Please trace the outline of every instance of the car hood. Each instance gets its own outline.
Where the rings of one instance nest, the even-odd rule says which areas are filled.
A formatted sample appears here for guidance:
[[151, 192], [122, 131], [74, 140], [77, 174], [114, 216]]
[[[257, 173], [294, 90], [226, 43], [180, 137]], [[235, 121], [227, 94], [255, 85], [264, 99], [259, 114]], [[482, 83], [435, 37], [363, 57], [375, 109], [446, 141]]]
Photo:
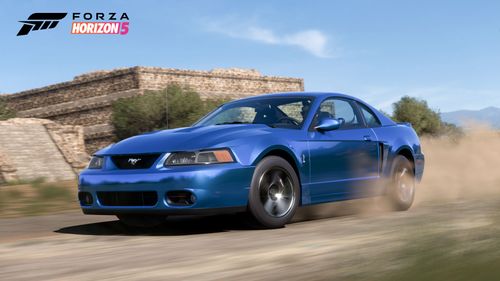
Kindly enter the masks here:
[[228, 147], [248, 143], [249, 138], [270, 134], [275, 129], [265, 125], [257, 124], [235, 124], [233, 125], [219, 125], [183, 128], [167, 130], [157, 131], [136, 136], [123, 140], [99, 151], [96, 155], [110, 155], [129, 154], [152, 153], [158, 153], [176, 151], [186, 151], [211, 148]]

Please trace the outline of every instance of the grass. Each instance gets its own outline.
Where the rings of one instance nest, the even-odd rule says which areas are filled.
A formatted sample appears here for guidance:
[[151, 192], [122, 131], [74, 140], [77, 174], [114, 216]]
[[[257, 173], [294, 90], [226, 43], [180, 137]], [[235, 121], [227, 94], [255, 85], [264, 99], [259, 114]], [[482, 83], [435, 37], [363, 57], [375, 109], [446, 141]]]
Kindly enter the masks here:
[[498, 266], [500, 263], [500, 258], [497, 254], [491, 255], [492, 249], [474, 250], [469, 250], [461, 251], [462, 246], [456, 241], [443, 241], [443, 239], [437, 239], [417, 244], [417, 247], [410, 247], [403, 252], [408, 262], [408, 264], [393, 272], [388, 273], [380, 280], [405, 280], [409, 281], [416, 280], [425, 280], [429, 281], [438, 280], [497, 280], [500, 276], [500, 269]]
[[67, 181], [51, 183], [46, 182], [42, 179], [37, 179], [32, 181], [15, 182], [0, 186], [0, 217], [16, 217], [20, 216], [45, 214], [74, 209], [78, 209], [79, 205], [76, 199], [76, 183], [73, 181]]
[[35, 186], [38, 196], [43, 200], [56, 200], [60, 199], [65, 200], [71, 200], [72, 194], [68, 189], [62, 186], [46, 184], [45, 185], [41, 185]]
[[500, 227], [500, 216], [496, 215], [491, 218], [494, 223], [483, 226], [457, 230], [448, 230], [444, 232], [439, 232], [432, 229], [424, 229], [423, 232], [408, 238], [406, 246], [397, 253], [395, 259], [399, 264], [398, 269], [387, 271], [375, 280], [385, 280], [389, 281], [404, 280], [408, 281], [419, 280], [433, 281], [442, 280], [464, 281], [475, 280], [500, 280]]
[[46, 181], [45, 178], [41, 177], [37, 177], [39, 178], [32, 179], [30, 180], [22, 179], [10, 181], [4, 184], [0, 185], [0, 187], [3, 186], [10, 186], [21, 185], [25, 185], [40, 184], [45, 182]]

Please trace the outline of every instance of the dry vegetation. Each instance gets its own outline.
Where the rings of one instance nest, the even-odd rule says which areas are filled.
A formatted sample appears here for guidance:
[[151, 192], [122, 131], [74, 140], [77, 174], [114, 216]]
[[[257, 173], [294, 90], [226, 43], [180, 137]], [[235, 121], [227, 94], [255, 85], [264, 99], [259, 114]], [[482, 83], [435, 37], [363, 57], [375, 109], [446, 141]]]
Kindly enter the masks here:
[[78, 209], [79, 205], [76, 198], [77, 189], [75, 181], [65, 181], [54, 183], [46, 183], [41, 179], [27, 182], [10, 183], [9, 185], [0, 186], [0, 218], [5, 217], [13, 217], [29, 215], [35, 215], [59, 212]]

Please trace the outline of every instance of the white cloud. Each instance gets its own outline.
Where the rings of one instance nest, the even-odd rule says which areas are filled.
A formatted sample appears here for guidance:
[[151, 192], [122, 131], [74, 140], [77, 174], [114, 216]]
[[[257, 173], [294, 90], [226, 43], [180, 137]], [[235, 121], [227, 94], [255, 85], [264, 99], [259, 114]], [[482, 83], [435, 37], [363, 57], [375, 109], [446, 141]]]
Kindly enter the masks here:
[[301, 47], [314, 55], [318, 57], [330, 57], [330, 56], [327, 50], [327, 37], [321, 32], [317, 30], [307, 30], [288, 35], [283, 38], [283, 42], [291, 45], [295, 45]]
[[286, 45], [299, 47], [317, 57], [324, 58], [331, 58], [332, 56], [328, 49], [328, 37], [321, 31], [314, 29], [300, 31], [292, 33], [279, 35], [272, 30], [267, 28], [263, 28], [256, 25], [248, 25], [234, 24], [234, 22], [228, 21], [214, 23], [216, 22], [205, 23], [209, 31], [223, 34], [235, 38], [240, 38], [273, 45]]
[[247, 39], [258, 41], [269, 44], [278, 44], [280, 43], [280, 39], [276, 37], [272, 31], [270, 30], [265, 29], [257, 27], [248, 27], [246, 32], [244, 33], [235, 33], [221, 32], [233, 37], [237, 37]]

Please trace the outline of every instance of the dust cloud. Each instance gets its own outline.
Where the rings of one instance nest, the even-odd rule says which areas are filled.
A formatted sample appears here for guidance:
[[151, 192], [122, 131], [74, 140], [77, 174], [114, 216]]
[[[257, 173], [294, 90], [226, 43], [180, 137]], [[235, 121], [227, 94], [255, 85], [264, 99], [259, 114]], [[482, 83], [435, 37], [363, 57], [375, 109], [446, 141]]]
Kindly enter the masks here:
[[417, 186], [416, 197], [416, 205], [423, 202], [444, 200], [449, 201], [465, 201], [471, 199], [480, 199], [486, 196], [500, 196], [500, 132], [484, 128], [480, 128], [473, 131], [469, 131], [461, 138], [454, 140], [447, 138], [425, 138], [421, 140], [426, 160], [424, 175], [422, 182]]

